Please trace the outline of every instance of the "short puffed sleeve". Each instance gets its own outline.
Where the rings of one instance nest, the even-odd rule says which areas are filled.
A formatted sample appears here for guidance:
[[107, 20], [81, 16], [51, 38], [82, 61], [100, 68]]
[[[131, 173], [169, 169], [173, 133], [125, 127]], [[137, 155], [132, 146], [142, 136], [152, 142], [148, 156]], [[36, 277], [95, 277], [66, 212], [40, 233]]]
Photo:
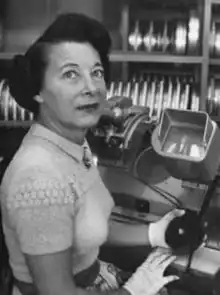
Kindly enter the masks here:
[[20, 247], [22, 252], [31, 255], [40, 255], [53, 253], [62, 251], [72, 246], [73, 238], [73, 223], [77, 198], [77, 194], [73, 184], [71, 184], [66, 180], [57, 174], [54, 169], [29, 168], [21, 172], [19, 176], [14, 178], [12, 181], [6, 203], [10, 219], [17, 236]]

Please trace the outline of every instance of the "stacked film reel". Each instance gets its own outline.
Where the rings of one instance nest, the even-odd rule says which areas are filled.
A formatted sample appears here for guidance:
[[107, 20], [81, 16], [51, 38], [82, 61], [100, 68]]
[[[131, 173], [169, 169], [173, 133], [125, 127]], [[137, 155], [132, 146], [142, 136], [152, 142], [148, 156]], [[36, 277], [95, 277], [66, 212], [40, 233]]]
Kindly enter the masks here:
[[28, 121], [32, 121], [33, 119], [33, 113], [30, 112], [18, 105], [10, 94], [8, 87], [3, 79], [0, 83], [0, 120], [5, 122], [10, 121], [15, 121], [13, 122], [21, 121], [19, 122]]
[[150, 21], [142, 20], [136, 20], [132, 27], [128, 37], [128, 41], [129, 49], [133, 51], [144, 51], [150, 53], [158, 52], [163, 53], [170, 53], [183, 55], [187, 54], [189, 55], [198, 53], [200, 45], [200, 33], [201, 29], [200, 20], [197, 15], [196, 11], [191, 11], [187, 19], [182, 20], [174, 19], [169, 21], [165, 20], [148, 20]]
[[[114, 96], [123, 96], [132, 98], [133, 105], [145, 106], [149, 108], [150, 112], [149, 115], [155, 119], [159, 119], [162, 110], [167, 107], [171, 108], [184, 109], [199, 110], [199, 96], [191, 83], [187, 79], [180, 77], [174, 77], [176, 78], [161, 76], [153, 76], [149, 75], [145, 80], [141, 79], [127, 82], [119, 81], [111, 81], [107, 94], [107, 99]], [[5, 122], [12, 121], [16, 122], [33, 121], [33, 114], [18, 105], [10, 94], [7, 86], [2, 80], [0, 83], [0, 120]]]
[[208, 113], [212, 116], [219, 117], [220, 115], [220, 79], [219, 79], [215, 77], [210, 77], [209, 85], [208, 90], [208, 95], [206, 103], [206, 109]]
[[149, 116], [157, 120], [160, 116], [161, 112], [164, 108], [189, 109], [196, 111], [200, 110], [199, 109], [199, 97], [193, 84], [189, 80], [182, 77], [178, 77], [154, 76], [149, 75], [146, 79], [142, 79], [126, 82], [119, 81], [110, 83], [110, 86], [108, 91], [107, 98], [114, 96], [123, 96], [132, 98], [133, 104], [136, 105], [148, 107], [150, 111]]

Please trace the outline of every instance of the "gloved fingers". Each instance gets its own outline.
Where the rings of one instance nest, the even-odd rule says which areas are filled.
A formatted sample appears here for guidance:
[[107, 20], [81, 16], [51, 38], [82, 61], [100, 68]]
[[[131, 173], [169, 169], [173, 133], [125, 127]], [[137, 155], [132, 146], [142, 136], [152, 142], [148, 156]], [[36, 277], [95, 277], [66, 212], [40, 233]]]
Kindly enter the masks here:
[[167, 213], [164, 217], [164, 219], [165, 219], [169, 222], [173, 220], [174, 218], [182, 216], [185, 214], [185, 210], [177, 209], [175, 209]]
[[145, 265], [145, 269], [147, 269], [152, 272], [156, 271], [160, 271], [161, 274], [163, 274], [165, 270], [176, 258], [175, 256], [171, 256], [167, 254], [163, 254], [155, 258], [152, 262]]
[[141, 269], [145, 269], [152, 272], [159, 270], [163, 273], [167, 267], [168, 266], [177, 258], [175, 256], [171, 256], [171, 254], [167, 253], [153, 252], [150, 256], [142, 266]]
[[169, 248], [161, 247], [156, 248], [159, 250], [157, 251], [161, 251], [159, 252], [165, 254], [170, 255], [174, 255], [171, 253], [173, 253], [171, 249]]
[[176, 256], [169, 256], [171, 257], [166, 257], [168, 258], [161, 263], [163, 273], [169, 265], [176, 260]]
[[160, 248], [157, 248], [151, 252], [147, 258], [146, 261], [149, 265], [151, 263], [158, 257], [159, 257], [164, 254]]
[[170, 283], [175, 281], [179, 280], [179, 277], [175, 275], [172, 275], [164, 277], [164, 281], [163, 279], [164, 285], [162, 286], [165, 286]]
[[162, 254], [161, 256], [156, 258], [155, 261], [155, 265], [159, 267], [162, 267], [164, 269], [177, 258], [173, 256], [172, 256], [169, 254]]

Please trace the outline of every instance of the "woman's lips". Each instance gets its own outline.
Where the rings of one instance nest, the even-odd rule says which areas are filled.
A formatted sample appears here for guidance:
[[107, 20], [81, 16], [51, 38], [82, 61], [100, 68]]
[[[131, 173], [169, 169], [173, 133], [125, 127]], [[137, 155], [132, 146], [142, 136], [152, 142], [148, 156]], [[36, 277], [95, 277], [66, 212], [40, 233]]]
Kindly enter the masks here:
[[98, 109], [100, 105], [99, 103], [93, 103], [91, 104], [85, 104], [77, 107], [78, 110], [83, 111], [88, 111], [86, 112], [94, 111]]

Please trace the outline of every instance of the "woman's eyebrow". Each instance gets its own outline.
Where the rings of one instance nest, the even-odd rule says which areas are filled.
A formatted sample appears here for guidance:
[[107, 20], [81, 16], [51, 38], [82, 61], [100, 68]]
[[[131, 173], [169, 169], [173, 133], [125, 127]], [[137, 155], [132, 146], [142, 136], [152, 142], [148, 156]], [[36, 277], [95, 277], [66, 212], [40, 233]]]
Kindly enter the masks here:
[[98, 62], [96, 62], [93, 67], [103, 67], [102, 63]]
[[[59, 69], [63, 69], [67, 67], [75, 67], [80, 68], [80, 65], [75, 63], [69, 62], [66, 63], [59, 67], [61, 68]], [[92, 67], [92, 68], [99, 67], [103, 67], [102, 63], [98, 62], [96, 62]]]
[[75, 63], [69, 62], [67, 63], [66, 63], [60, 66], [60, 70], [61, 69], [68, 67], [79, 67], [79, 65]]

